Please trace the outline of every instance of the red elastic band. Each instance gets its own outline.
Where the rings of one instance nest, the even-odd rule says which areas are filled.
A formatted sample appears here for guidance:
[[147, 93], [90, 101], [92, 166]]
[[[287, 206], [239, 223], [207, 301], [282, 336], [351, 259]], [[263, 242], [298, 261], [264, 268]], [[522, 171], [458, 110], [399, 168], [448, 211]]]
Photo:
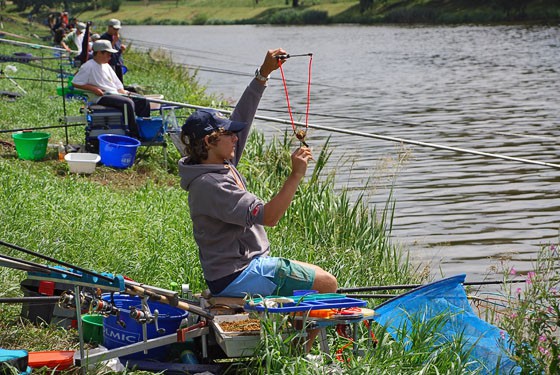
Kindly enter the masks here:
[[[288, 91], [285, 76], [283, 71], [282, 64], [281, 60], [279, 58], [278, 63], [280, 69], [286, 100], [289, 114], [293, 132], [296, 134], [297, 132], [295, 124], [293, 117], [292, 110], [290, 103]], [[305, 126], [306, 132], [308, 128], [308, 123], [310, 104], [310, 91], [311, 85], [312, 57], [311, 53], [310, 56], [308, 70], [307, 98], [306, 109]]]

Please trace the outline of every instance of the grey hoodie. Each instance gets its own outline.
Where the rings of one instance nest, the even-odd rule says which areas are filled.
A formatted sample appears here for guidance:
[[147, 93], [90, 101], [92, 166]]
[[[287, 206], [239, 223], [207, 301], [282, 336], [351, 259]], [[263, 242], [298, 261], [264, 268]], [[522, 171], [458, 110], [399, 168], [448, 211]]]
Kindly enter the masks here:
[[[236, 168], [244, 149], [256, 111], [265, 87], [254, 79], [248, 86], [239, 100], [231, 116], [231, 120], [244, 122], [249, 125], [237, 135], [239, 139], [235, 151], [234, 159], [224, 164], [192, 164], [188, 156], [179, 160], [179, 175], [181, 179], [181, 187], [189, 192], [188, 200], [193, 227], [194, 238], [199, 248], [199, 255], [205, 279], [209, 281], [213, 281], [242, 270], [257, 256], [267, 256], [269, 252], [269, 242], [263, 226], [264, 216], [264, 202], [246, 190], [245, 181]], [[242, 182], [243, 187], [239, 186], [234, 175], [238, 176], [237, 180]]]

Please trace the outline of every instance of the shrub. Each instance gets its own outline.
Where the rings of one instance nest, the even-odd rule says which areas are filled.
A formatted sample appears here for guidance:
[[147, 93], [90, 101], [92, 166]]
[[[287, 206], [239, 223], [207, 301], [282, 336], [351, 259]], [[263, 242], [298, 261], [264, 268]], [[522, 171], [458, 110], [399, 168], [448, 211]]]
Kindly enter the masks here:
[[305, 10], [302, 14], [303, 23], [306, 24], [326, 24], [328, 21], [328, 12], [326, 11], [312, 10]]
[[286, 9], [278, 12], [274, 14], [268, 19], [268, 23], [273, 24], [303, 24], [302, 12], [297, 11], [299, 10], [289, 8], [291, 9]]
[[205, 14], [196, 14], [193, 18], [191, 22], [194, 25], [205, 25], [208, 20], [208, 16]]

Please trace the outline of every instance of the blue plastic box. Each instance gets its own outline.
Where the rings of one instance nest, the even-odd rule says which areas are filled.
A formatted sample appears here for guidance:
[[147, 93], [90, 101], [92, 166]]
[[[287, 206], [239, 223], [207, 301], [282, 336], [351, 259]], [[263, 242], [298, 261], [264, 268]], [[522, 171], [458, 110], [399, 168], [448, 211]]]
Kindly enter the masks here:
[[[279, 303], [280, 307], [266, 307], [262, 304], [258, 303], [262, 301], [262, 298], [253, 299], [254, 305], [247, 303], [243, 306], [245, 310], [255, 310], [260, 312], [267, 311], [271, 313], [285, 313], [298, 312], [322, 309], [341, 309], [353, 307], [363, 307], [367, 305], [367, 301], [359, 299], [347, 297], [346, 295], [334, 293], [318, 294], [319, 293], [301, 296], [291, 296], [286, 297], [294, 302]], [[280, 296], [269, 296], [265, 298], [274, 298], [278, 297], [283, 298]]]

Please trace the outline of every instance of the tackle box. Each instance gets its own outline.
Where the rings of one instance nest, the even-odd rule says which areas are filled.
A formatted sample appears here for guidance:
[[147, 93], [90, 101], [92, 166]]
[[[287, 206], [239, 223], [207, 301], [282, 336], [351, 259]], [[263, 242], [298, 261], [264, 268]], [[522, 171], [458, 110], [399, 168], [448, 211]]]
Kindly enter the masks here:
[[260, 330], [250, 331], [225, 331], [220, 324], [224, 322], [244, 321], [249, 319], [249, 314], [237, 314], [233, 315], [219, 315], [215, 316], [211, 323], [216, 340], [219, 345], [228, 357], [234, 357], [253, 356], [256, 347], [260, 341]]
[[99, 143], [98, 136], [102, 134], [106, 134], [127, 135], [127, 127], [124, 122], [124, 118], [122, 112], [116, 108], [97, 105], [90, 105], [86, 116], [87, 124], [85, 131], [86, 136], [85, 147], [87, 152], [95, 153], [99, 153]]
[[299, 312], [323, 309], [342, 309], [354, 307], [363, 307], [367, 305], [367, 301], [359, 299], [347, 297], [346, 295], [334, 293], [327, 293], [325, 294], [312, 294], [301, 296], [268, 296], [264, 298], [258, 298], [247, 302], [244, 307], [245, 310], [253, 310], [261, 312], [266, 311], [272, 313], [284, 313]]
[[[229, 358], [238, 357], [253, 356], [257, 345], [261, 342], [262, 330], [238, 331], [225, 331], [221, 324], [224, 322], [239, 322], [250, 319], [251, 314], [245, 313], [240, 314], [226, 315], [215, 315], [213, 320], [210, 323], [215, 336], [216, 341]], [[291, 329], [287, 328], [282, 332], [282, 338], [285, 340], [289, 338], [295, 332]]]

